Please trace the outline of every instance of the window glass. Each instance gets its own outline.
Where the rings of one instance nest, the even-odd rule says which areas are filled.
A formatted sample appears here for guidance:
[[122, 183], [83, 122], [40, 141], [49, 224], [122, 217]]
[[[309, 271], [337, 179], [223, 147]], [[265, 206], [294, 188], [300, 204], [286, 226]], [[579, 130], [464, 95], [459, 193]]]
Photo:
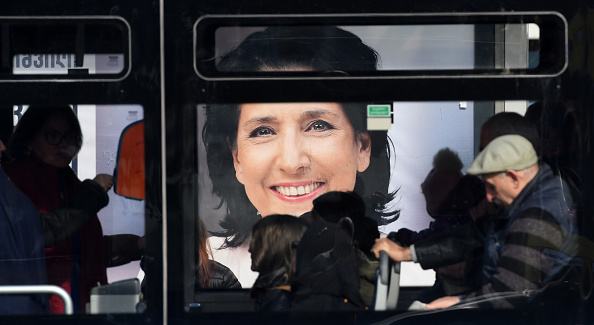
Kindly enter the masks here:
[[127, 74], [130, 68], [130, 27], [124, 19], [99, 17], [75, 18], [64, 18], [14, 17], [1, 19], [2, 23], [2, 54], [6, 57], [0, 73], [0, 79], [9, 80], [45, 80], [49, 79], [70, 80], [84, 79], [89, 80], [119, 80]]
[[[198, 20], [195, 26], [196, 72], [205, 79], [252, 78], [286, 77], [291, 78], [336, 77], [419, 77], [438, 76], [442, 77], [485, 76], [548, 76], [560, 74], [566, 67], [566, 54], [563, 50], [567, 38], [558, 31], [566, 28], [566, 22], [555, 14], [518, 14], [502, 17], [496, 14], [465, 15], [464, 19], [455, 15], [424, 15], [415, 19], [410, 16], [380, 16], [375, 18], [332, 16], [326, 18], [340, 28], [333, 31], [326, 25], [313, 24], [314, 16], [283, 17], [294, 21], [294, 25], [286, 25], [281, 16], [259, 16], [243, 17], [207, 16]], [[303, 42], [301, 47], [291, 48], [292, 42], [301, 38], [340, 49], [343, 41], [354, 37], [381, 54], [376, 66], [368, 66], [355, 59], [338, 58], [342, 65], [335, 65], [332, 70], [323, 69], [326, 60], [334, 60], [339, 57], [318, 57], [307, 66], [294, 67], [286, 66], [281, 70], [261, 65], [260, 60], [275, 56], [282, 60], [291, 60], [315, 50]], [[260, 48], [259, 56], [243, 58], [245, 62], [230, 64], [222, 58], [242, 42], [254, 48]], [[242, 53], [238, 52], [234, 54], [241, 57]]]
[[[16, 160], [5, 163], [3, 167], [17, 188], [29, 197], [39, 211], [61, 214], [53, 210], [65, 205], [72, 208], [66, 215], [79, 213], [78, 205], [95, 206], [104, 198], [95, 192], [92, 196], [87, 188], [106, 190], [109, 202], [105, 201], [96, 215], [91, 215], [87, 222], [79, 226], [64, 239], [46, 248], [44, 259], [47, 263], [47, 283], [63, 287], [72, 299], [75, 313], [134, 313], [136, 304], [140, 298], [140, 282], [144, 274], [140, 267], [144, 238], [144, 200], [126, 197], [116, 194], [113, 187], [122, 178], [141, 177], [144, 182], [144, 175], [116, 175], [115, 171], [119, 161], [121, 138], [126, 127], [143, 121], [143, 108], [139, 105], [83, 105], [45, 107], [22, 105], [13, 106], [13, 120], [15, 125], [14, 142], [9, 142], [9, 151]], [[24, 155], [19, 155], [14, 143], [22, 137], [27, 137], [26, 126], [38, 123], [28, 121], [40, 121], [41, 125]], [[50, 295], [49, 306], [51, 314], [65, 312], [63, 305]], [[94, 186], [79, 182], [88, 179], [94, 180]], [[142, 152], [136, 159], [144, 165], [144, 156]], [[57, 158], [66, 157], [63, 165], [58, 166]], [[77, 130], [76, 124], [80, 125], [80, 135]], [[39, 189], [43, 190], [44, 195], [40, 195]], [[58, 227], [51, 223], [49, 227]], [[143, 142], [143, 137], [136, 141]]]

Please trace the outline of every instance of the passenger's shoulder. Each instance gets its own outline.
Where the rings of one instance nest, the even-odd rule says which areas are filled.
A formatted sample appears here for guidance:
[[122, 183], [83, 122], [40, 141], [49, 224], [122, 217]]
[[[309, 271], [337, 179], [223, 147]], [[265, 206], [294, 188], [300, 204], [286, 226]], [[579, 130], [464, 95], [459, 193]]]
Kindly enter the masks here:
[[232, 271], [226, 266], [216, 261], [209, 260], [211, 266], [210, 271], [210, 288], [222, 288], [237, 289], [241, 289], [241, 285], [238, 279]]
[[558, 223], [555, 217], [547, 209], [540, 207], [530, 207], [523, 210], [519, 215], [518, 220], [523, 220], [523, 222], [534, 223], [546, 222], [553, 223]]
[[12, 160], [2, 164], [2, 168], [3, 168], [5, 172], [9, 177], [16, 174], [21, 173], [30, 169], [31, 165], [29, 161], [30, 160], [23, 159], [25, 160]]

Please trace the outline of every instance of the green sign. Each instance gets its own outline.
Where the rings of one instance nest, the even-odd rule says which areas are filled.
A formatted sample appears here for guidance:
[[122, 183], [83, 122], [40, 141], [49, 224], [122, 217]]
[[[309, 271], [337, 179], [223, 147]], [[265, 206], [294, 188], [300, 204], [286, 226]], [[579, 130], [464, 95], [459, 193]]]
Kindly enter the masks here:
[[368, 105], [367, 108], [368, 117], [389, 117], [390, 115], [390, 105]]

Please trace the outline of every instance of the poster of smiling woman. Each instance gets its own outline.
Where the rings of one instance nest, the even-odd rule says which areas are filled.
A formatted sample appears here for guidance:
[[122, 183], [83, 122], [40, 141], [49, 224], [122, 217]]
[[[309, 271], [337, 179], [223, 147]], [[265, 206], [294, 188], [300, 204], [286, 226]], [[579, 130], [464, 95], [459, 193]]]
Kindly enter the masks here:
[[[211, 235], [209, 239], [213, 250], [214, 259], [230, 268], [245, 288], [249, 288], [258, 275], [251, 270], [251, 261], [248, 249], [252, 226], [261, 218], [274, 214], [287, 214], [298, 217], [310, 211], [314, 199], [329, 191], [353, 191], [362, 197], [366, 205], [366, 216], [377, 222], [381, 232], [386, 233], [405, 227], [419, 230], [427, 227], [430, 220], [425, 210], [420, 184], [431, 167], [431, 159], [444, 142], [460, 153], [465, 165], [472, 161], [472, 143], [473, 121], [471, 102], [462, 108], [459, 102], [441, 103], [425, 103], [409, 114], [415, 103], [389, 103], [385, 109], [388, 123], [373, 118], [370, 109], [378, 109], [381, 116], [383, 108], [371, 108], [369, 103], [313, 102], [292, 103], [223, 103], [198, 105], [199, 137], [199, 212]], [[244, 31], [246, 38], [222, 50], [217, 66], [218, 71], [252, 72], [258, 71], [375, 71], [387, 64], [370, 40], [364, 40], [365, 28], [342, 28], [334, 26], [290, 27], [277, 26]], [[419, 143], [419, 135], [426, 141], [422, 148], [410, 148], [408, 139], [418, 138], [409, 143]], [[472, 48], [467, 51], [471, 62], [463, 62], [464, 57], [455, 56], [456, 64], [472, 64]], [[449, 128], [449, 139], [439, 135], [443, 128]], [[407, 126], [407, 119], [415, 119], [416, 130]], [[399, 164], [409, 164], [409, 170], [399, 170]], [[397, 124], [409, 134], [395, 132]], [[376, 44], [382, 51], [386, 51], [384, 44]]]

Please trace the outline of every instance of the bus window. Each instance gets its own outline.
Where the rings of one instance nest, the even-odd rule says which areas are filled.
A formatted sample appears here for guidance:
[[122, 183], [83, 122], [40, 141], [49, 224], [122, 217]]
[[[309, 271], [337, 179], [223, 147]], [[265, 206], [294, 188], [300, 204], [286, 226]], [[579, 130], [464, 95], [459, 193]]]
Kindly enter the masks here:
[[[339, 74], [329, 75], [335, 77], [396, 77], [420, 75], [425, 76], [456, 77], [487, 75], [496, 77], [515, 75], [521, 76], [558, 75], [566, 68], [565, 54], [558, 49], [565, 43], [564, 37], [555, 31], [566, 27], [566, 23], [556, 14], [521, 14], [502, 17], [495, 14], [466, 16], [462, 23], [456, 15], [423, 15], [422, 20], [411, 23], [408, 16], [378, 17], [371, 23], [364, 17], [331, 17], [344, 30], [352, 32], [364, 43], [382, 54], [376, 68], [359, 65], [357, 61], [349, 62], [349, 68]], [[195, 32], [196, 50], [196, 71], [198, 75], [210, 80], [237, 78], [266, 78], [275, 77], [304, 78], [317, 76], [299, 69], [285, 68], [282, 72], [265, 70], [255, 71], [247, 64], [228, 66], [220, 63], [222, 57], [234, 48], [249, 35], [248, 42], [254, 46], [265, 46], [272, 41], [268, 36], [257, 33], [271, 27], [279, 30], [278, 37], [283, 37], [282, 30], [299, 29], [306, 33], [309, 28], [320, 29], [325, 27], [313, 25], [308, 17], [291, 17], [298, 26], [282, 26], [282, 17], [272, 17], [260, 18], [271, 25], [258, 25], [258, 17], [238, 19], [222, 16], [207, 16], [196, 22]], [[340, 47], [340, 36], [319, 35], [330, 45]], [[272, 45], [265, 55], [285, 55]], [[467, 58], [466, 53], [480, 53], [480, 57]], [[341, 19], [351, 23], [358, 21], [358, 25], [341, 24]], [[385, 25], [376, 25], [383, 20], [391, 22]], [[502, 63], [487, 63], [489, 59], [496, 60]]]
[[[376, 219], [384, 236], [401, 228], [409, 228], [417, 231], [427, 228], [433, 219], [426, 213], [425, 200], [420, 186], [432, 166], [432, 157], [441, 149], [447, 147], [458, 153], [465, 169], [472, 162], [478, 143], [478, 130], [483, 117], [475, 116], [474, 101], [422, 102], [386, 101], [378, 103], [340, 103], [338, 111], [345, 111], [357, 117], [357, 122], [349, 115], [350, 124], [359, 123], [354, 131], [374, 134], [372, 141], [382, 141], [386, 144], [371, 150], [371, 163], [357, 172], [357, 184], [336, 188], [359, 191], [369, 205], [379, 204], [382, 211], [369, 210], [368, 216]], [[261, 211], [270, 202], [264, 199], [259, 207], [252, 199], [259, 194], [248, 193], [249, 187], [240, 178], [235, 157], [230, 154], [225, 145], [229, 137], [241, 137], [230, 123], [241, 125], [235, 112], [244, 105], [222, 104], [198, 104], [199, 154], [199, 215], [212, 235], [210, 239], [215, 260], [230, 268], [238, 278], [244, 288], [250, 288], [258, 275], [250, 269], [250, 255], [247, 251], [251, 226], [262, 216], [272, 213], [286, 213], [298, 216], [311, 209], [311, 201], [320, 194], [312, 195], [298, 207], [280, 206]], [[475, 69], [474, 27], [470, 25], [422, 26], [376, 26], [318, 27], [327, 32], [324, 37], [336, 37], [336, 45], [345, 37], [360, 38], [364, 44], [354, 57], [359, 59], [372, 51], [378, 56], [369, 55], [368, 63], [344, 63], [343, 66], [366, 66], [391, 70], [409, 69], [413, 70], [460, 69]], [[251, 33], [260, 34], [266, 28], [258, 27], [220, 27], [216, 32], [217, 60], [227, 55]], [[281, 53], [289, 53], [292, 39], [288, 38], [287, 45], [271, 46], [269, 52], [260, 55], [263, 61], [270, 59], [271, 67], [266, 66], [266, 62], [250, 62], [231, 64], [223, 62], [222, 66], [231, 70], [238, 66], [243, 71], [253, 69], [279, 69], [284, 73], [285, 69], [273, 64], [285, 64]], [[401, 283], [405, 286], [429, 286], [433, 284], [435, 276], [432, 270], [422, 271], [418, 265], [403, 263], [404, 272]], [[280, 108], [291, 109], [290, 103], [261, 104], [260, 115], [254, 115], [253, 119], [281, 119], [274, 112]], [[330, 103], [294, 103], [302, 106], [305, 112]], [[325, 157], [330, 165], [338, 164], [339, 157]], [[283, 38], [283, 28], [290, 34], [292, 29], [285, 27], [274, 27]], [[315, 33], [305, 27], [294, 27], [303, 29], [300, 35], [309, 35]], [[336, 54], [341, 60], [348, 60], [348, 55]], [[288, 63], [289, 68], [300, 69], [300, 65]], [[287, 62], [301, 60], [287, 55]], [[329, 184], [322, 192], [333, 190]], [[454, 34], [459, 42], [450, 42]], [[273, 168], [262, 162], [263, 168]], [[437, 36], [430, 31], [441, 31]], [[270, 159], [278, 159], [274, 155], [270, 154]], [[270, 110], [270, 116], [266, 116], [266, 110]], [[426, 57], [435, 56], [436, 61]], [[307, 48], [302, 55], [307, 56]], [[303, 190], [308, 193], [315, 190]]]
[[[94, 179], [97, 174], [113, 175], [115, 170], [120, 136], [123, 130], [131, 124], [143, 119], [143, 108], [138, 105], [84, 105], [71, 105], [76, 114], [82, 130], [82, 144], [81, 149], [70, 165], [79, 180]], [[144, 235], [144, 201], [130, 199], [116, 194], [112, 191], [108, 191], [109, 203], [106, 207], [99, 211], [98, 216], [106, 247], [102, 248], [113, 255], [107, 257], [106, 284], [142, 276], [139, 263], [142, 248], [138, 246]], [[13, 119], [16, 126], [27, 113], [29, 105], [18, 105], [14, 107]], [[100, 272], [100, 269], [92, 272]]]
[[[331, 95], [312, 101], [273, 101], [268, 97], [260, 102], [252, 96], [249, 101], [235, 103], [217, 101], [197, 104], [198, 148], [198, 215], [212, 236], [208, 239], [213, 248], [212, 258], [230, 269], [245, 289], [257, 285], [260, 274], [254, 273], [249, 248], [251, 227], [260, 219], [273, 214], [287, 214], [299, 217], [309, 214], [315, 197], [332, 190], [353, 191], [362, 196], [368, 206], [367, 217], [376, 220], [383, 237], [392, 232], [408, 245], [463, 224], [472, 224], [483, 216], [497, 211], [489, 204], [480, 179], [465, 173], [483, 144], [483, 123], [495, 114], [504, 112], [530, 124], [528, 110], [539, 97], [512, 98], [494, 101], [478, 101], [470, 99], [409, 101], [398, 100], [399, 89], [395, 87], [392, 99], [365, 102], [351, 101], [332, 101]], [[338, 72], [326, 78], [356, 79], [380, 69], [380, 63], [390, 71], [410, 68], [416, 73], [424, 67], [434, 72], [451, 66], [454, 76], [460, 70], [479, 71], [486, 62], [477, 57], [486, 46], [474, 42], [478, 26], [457, 26], [449, 32], [467, 40], [464, 47], [453, 41], [446, 44], [432, 39], [427, 42], [431, 47], [409, 45], [410, 38], [395, 39], [394, 43], [384, 42], [375, 26], [275, 26], [261, 28], [252, 22], [248, 29], [233, 27], [217, 29], [215, 44], [224, 44], [226, 50], [214, 54], [217, 73], [200, 76], [214, 82], [220, 77], [231, 82], [247, 77], [286, 80], [293, 78], [325, 78], [323, 72]], [[541, 47], [538, 41], [544, 39], [540, 26], [507, 24], [501, 31], [494, 27], [490, 31], [504, 36], [504, 46], [494, 40], [490, 45], [493, 60], [488, 68], [498, 78], [515, 69], [523, 69], [522, 74], [543, 62], [542, 52], [530, 53]], [[446, 296], [458, 296], [473, 286], [463, 266], [436, 269], [424, 274], [416, 264], [403, 262], [401, 284], [405, 287], [431, 287], [458, 278], [464, 284], [442, 285]], [[434, 181], [441, 170], [440, 154], [445, 152], [456, 159], [453, 179]], [[406, 35], [423, 35], [425, 26], [415, 26], [406, 30]], [[455, 218], [443, 211], [445, 203], [458, 206]], [[556, 56], [558, 70], [554, 74], [561, 73], [566, 67], [565, 57]], [[562, 199], [574, 210], [573, 194], [567, 192]], [[419, 51], [417, 55], [399, 55], [399, 47]], [[461, 193], [467, 196], [463, 205], [452, 197]], [[426, 60], [425, 54], [443, 56], [441, 60]], [[459, 188], [463, 178], [470, 181], [467, 188]], [[203, 311], [207, 310], [208, 301], [200, 301]], [[530, 139], [536, 149], [539, 144], [535, 137]], [[436, 193], [435, 182], [444, 193]], [[447, 34], [445, 26], [429, 26], [439, 28]], [[572, 231], [571, 221], [564, 230]], [[380, 39], [376, 43], [367, 33]], [[388, 30], [396, 35], [397, 28]], [[431, 66], [437, 61], [443, 66]], [[343, 46], [351, 51], [340, 51]], [[467, 260], [465, 266], [475, 262]]]
[[30, 17], [26, 18], [2, 18], [2, 33], [5, 46], [5, 54], [10, 55], [12, 63], [10, 71], [3, 71], [1, 80], [29, 80], [50, 79], [73, 80], [81, 79], [92, 80], [119, 80], [129, 72], [130, 66], [130, 35], [129, 26], [125, 20], [116, 18], [95, 17], [63, 19], [54, 17], [38, 18]]

